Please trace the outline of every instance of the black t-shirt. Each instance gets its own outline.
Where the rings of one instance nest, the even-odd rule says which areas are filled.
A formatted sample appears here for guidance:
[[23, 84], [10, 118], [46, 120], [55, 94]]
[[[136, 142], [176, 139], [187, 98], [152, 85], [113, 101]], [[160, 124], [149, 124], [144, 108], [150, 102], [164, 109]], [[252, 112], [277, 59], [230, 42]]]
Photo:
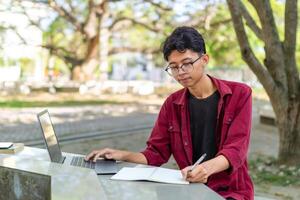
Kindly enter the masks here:
[[218, 102], [220, 98], [220, 93], [217, 91], [210, 96], [206, 98], [202, 99], [198, 99], [190, 94], [189, 99], [190, 124], [191, 134], [193, 149], [193, 162], [196, 162], [202, 154], [206, 153], [207, 155], [204, 161], [211, 159], [216, 155], [217, 151], [216, 146], [215, 133], [217, 118], [217, 112]]

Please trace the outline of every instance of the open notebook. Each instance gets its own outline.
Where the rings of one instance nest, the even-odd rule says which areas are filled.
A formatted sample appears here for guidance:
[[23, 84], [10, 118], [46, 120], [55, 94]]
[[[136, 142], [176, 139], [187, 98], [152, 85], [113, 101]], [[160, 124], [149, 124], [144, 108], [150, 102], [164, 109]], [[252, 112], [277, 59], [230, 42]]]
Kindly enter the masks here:
[[175, 184], [189, 184], [189, 182], [183, 179], [182, 175], [180, 171], [180, 170], [169, 169], [158, 167], [133, 167], [135, 168], [127, 167], [123, 167], [118, 173], [111, 177], [111, 179], [116, 180], [146, 180], [150, 181], [166, 183]]

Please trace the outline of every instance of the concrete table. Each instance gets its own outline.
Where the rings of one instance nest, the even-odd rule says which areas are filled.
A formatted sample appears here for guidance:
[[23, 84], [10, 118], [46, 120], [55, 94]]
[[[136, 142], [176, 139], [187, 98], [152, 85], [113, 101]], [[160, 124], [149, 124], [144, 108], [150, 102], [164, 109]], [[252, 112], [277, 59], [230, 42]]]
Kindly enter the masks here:
[[[97, 176], [94, 170], [62, 164], [51, 163], [48, 153], [45, 149], [34, 148], [30, 147], [25, 147], [23, 151], [14, 155], [0, 154], [0, 166], [6, 167], [12, 169], [21, 170], [34, 173], [51, 176], [51, 199], [55, 200], [65, 199], [63, 200], [88, 199], [129, 200], [157, 200], [179, 199], [200, 200], [222, 200], [222, 197], [203, 184], [194, 184], [184, 185], [166, 184], [153, 182], [135, 181], [124, 181], [110, 180], [111, 175], [99, 175]], [[135, 164], [123, 162], [119, 162], [118, 164], [120, 168], [124, 166], [134, 166]], [[76, 154], [64, 153], [67, 158]]]

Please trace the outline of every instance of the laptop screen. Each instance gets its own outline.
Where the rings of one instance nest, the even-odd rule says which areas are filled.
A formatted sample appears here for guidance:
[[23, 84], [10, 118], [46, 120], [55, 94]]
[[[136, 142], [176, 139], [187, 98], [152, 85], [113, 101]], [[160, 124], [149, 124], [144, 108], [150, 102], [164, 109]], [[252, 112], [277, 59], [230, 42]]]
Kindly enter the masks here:
[[56, 136], [48, 110], [45, 110], [43, 111], [37, 115], [43, 134], [45, 141], [49, 154], [50, 158], [52, 162], [59, 162], [59, 163], [63, 162], [63, 158], [59, 144]]

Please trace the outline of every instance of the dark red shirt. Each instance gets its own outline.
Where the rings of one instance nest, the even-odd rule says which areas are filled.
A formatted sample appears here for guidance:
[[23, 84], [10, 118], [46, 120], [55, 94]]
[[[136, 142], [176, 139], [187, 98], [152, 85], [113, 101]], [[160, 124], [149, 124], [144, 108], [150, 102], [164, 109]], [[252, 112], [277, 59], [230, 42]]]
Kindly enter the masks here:
[[[230, 169], [211, 175], [208, 180], [207, 185], [225, 198], [231, 197], [237, 200], [253, 200], [254, 196], [253, 185], [250, 177], [248, 173], [247, 154], [249, 144], [251, 128], [252, 105], [251, 88], [244, 84], [216, 79], [217, 78], [210, 77], [220, 94], [220, 99], [218, 103], [218, 108], [216, 134], [217, 155], [222, 155], [226, 157], [230, 164]], [[167, 162], [172, 153], [180, 169], [192, 165], [193, 152], [190, 129], [190, 123], [188, 105], [188, 96], [189, 92], [186, 87], [170, 95], [163, 104], [152, 132], [147, 142], [147, 148], [142, 152], [145, 156], [149, 165], [159, 166]]]

